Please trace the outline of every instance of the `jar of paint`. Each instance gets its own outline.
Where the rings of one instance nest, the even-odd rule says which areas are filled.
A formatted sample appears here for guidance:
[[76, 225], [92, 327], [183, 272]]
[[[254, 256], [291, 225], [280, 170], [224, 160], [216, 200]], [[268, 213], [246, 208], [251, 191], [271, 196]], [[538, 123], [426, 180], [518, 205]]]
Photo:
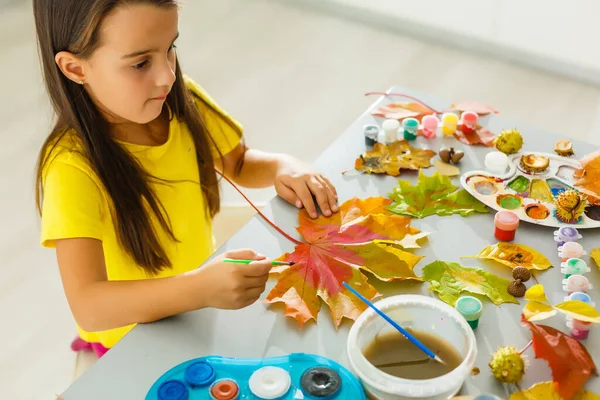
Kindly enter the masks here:
[[569, 296], [573, 293], [578, 292], [586, 293], [593, 288], [592, 284], [589, 281], [585, 276], [581, 275], [570, 275], [567, 279], [563, 279], [562, 283], [563, 285], [563, 290], [567, 292]]
[[461, 117], [462, 127], [462, 131], [465, 133], [470, 133], [475, 131], [477, 127], [478, 118], [479, 118], [477, 113], [470, 111], [466, 111], [464, 112], [463, 112]]
[[569, 278], [572, 275], [583, 275], [591, 271], [590, 269], [585, 261], [579, 258], [570, 258], [561, 264], [561, 273], [565, 274], [565, 278]]
[[574, 242], [565, 242], [563, 245], [558, 247], [558, 254], [563, 263], [564, 262], [571, 258], [581, 258], [582, 256], [587, 254], [583, 248], [580, 243]]
[[514, 240], [516, 231], [519, 225], [519, 217], [515, 213], [511, 211], [504, 210], [496, 213], [494, 220], [495, 230], [494, 236], [500, 241], [507, 242]]
[[572, 326], [571, 328], [570, 335], [574, 338], [579, 340], [583, 340], [587, 339], [589, 335], [589, 331], [591, 330], [592, 324], [591, 322], [587, 322], [574, 319], [572, 322]]
[[590, 297], [587, 293], [579, 292], [573, 292], [568, 296], [564, 298], [564, 301], [575, 300], [581, 301], [585, 303], [590, 305], [595, 306]]
[[450, 136], [452, 135], [456, 132], [458, 124], [458, 117], [456, 114], [449, 112], [442, 114], [442, 133], [445, 135]]
[[419, 124], [418, 120], [414, 118], [406, 118], [403, 120], [404, 138], [406, 140], [415, 140], [417, 136]]
[[438, 118], [434, 115], [427, 115], [422, 118], [422, 131], [423, 135], [427, 138], [433, 138], [436, 136], [438, 127], [439, 126], [439, 122]]
[[482, 304], [480, 300], [474, 297], [470, 296], [461, 296], [457, 301], [455, 305], [456, 310], [465, 318], [469, 325], [473, 330], [477, 329], [480, 317], [482, 313]]
[[399, 120], [393, 119], [386, 119], [382, 125], [382, 129], [384, 133], [384, 140], [386, 145], [394, 143], [398, 138], [398, 133], [400, 126]]
[[508, 156], [501, 152], [497, 151], [493, 151], [486, 154], [485, 159], [485, 165], [487, 170], [493, 173], [501, 174], [505, 173], [508, 166]]
[[555, 231], [554, 232], [554, 240], [558, 243], [557, 246], [562, 246], [566, 242], [575, 242], [582, 238], [577, 229], [572, 227], [564, 226]]
[[368, 147], [373, 147], [378, 140], [379, 130], [379, 128], [375, 125], [370, 124], [363, 127], [363, 131], [365, 139], [365, 145]]

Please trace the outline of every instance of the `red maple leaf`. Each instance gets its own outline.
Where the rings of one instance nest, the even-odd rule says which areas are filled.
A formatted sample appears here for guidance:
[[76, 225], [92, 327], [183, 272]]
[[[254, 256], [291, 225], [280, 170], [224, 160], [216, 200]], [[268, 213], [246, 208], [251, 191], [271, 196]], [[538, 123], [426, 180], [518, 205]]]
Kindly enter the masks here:
[[467, 145], [472, 145], [481, 144], [487, 147], [493, 147], [496, 136], [488, 129], [477, 125], [477, 129], [473, 131], [463, 130], [460, 125], [454, 135], [456, 139], [463, 143]]
[[552, 371], [553, 381], [555, 389], [560, 396], [566, 400], [570, 400], [581, 389], [592, 373], [595, 373], [597, 369], [590, 355], [585, 347], [577, 340], [549, 326], [533, 324], [522, 315], [522, 324], [530, 329], [533, 335], [532, 340], [536, 358], [541, 358], [547, 361]]
[[299, 212], [300, 225], [297, 229], [306, 242], [296, 246], [294, 252], [283, 255], [278, 260], [295, 263], [274, 268], [273, 272], [279, 275], [278, 282], [265, 299], [269, 303], [285, 303], [286, 315], [297, 320], [301, 326], [310, 319], [316, 320], [322, 301], [328, 305], [335, 325], [339, 326], [343, 318], [356, 319], [366, 307], [362, 302], [343, 286], [341, 282], [347, 282], [369, 300], [380, 295], [368, 282], [362, 271], [366, 271], [382, 281], [410, 279], [421, 281], [412, 270], [421, 258], [403, 250], [404, 246], [413, 248], [416, 239], [422, 237], [417, 229], [410, 227], [410, 219], [391, 214], [387, 209], [392, 200], [380, 197], [363, 200], [353, 199], [342, 204], [339, 212], [330, 217], [322, 216], [314, 220], [310, 219], [304, 209]]

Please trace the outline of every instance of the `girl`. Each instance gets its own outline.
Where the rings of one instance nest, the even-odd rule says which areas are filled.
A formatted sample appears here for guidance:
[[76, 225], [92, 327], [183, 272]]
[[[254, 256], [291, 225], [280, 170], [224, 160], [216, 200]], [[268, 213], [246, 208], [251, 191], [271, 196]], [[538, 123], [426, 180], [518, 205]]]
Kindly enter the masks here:
[[175, 314], [207, 307], [238, 309], [254, 303], [264, 290], [271, 263], [251, 250], [229, 251], [224, 257], [257, 260], [249, 265], [224, 263], [221, 256], [196, 269], [214, 252], [210, 219], [219, 211], [218, 170], [240, 185], [254, 188], [274, 185], [279, 196], [316, 217], [317, 212], [313, 197], [324, 215], [338, 211], [336, 190], [327, 179], [291, 157], [250, 150], [242, 143], [242, 126], [225, 112], [196, 84], [182, 74], [174, 44], [178, 36], [178, 8], [175, 0], [34, 0], [34, 14], [45, 83], [57, 116], [57, 122], [41, 150], [37, 173], [37, 204], [42, 218], [41, 241], [43, 246], [55, 248], [63, 286], [81, 338], [73, 343], [92, 347], [100, 357], [136, 324], [153, 321]]

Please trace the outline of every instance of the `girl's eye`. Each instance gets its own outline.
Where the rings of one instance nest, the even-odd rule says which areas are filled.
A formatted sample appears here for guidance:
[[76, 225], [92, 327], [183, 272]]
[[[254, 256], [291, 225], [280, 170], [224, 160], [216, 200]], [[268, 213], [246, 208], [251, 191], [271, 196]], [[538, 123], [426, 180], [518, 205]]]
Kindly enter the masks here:
[[174, 44], [172, 44], [169, 49], [169, 53], [171, 51], [173, 51], [177, 49], [177, 46]]
[[139, 70], [140, 70], [147, 66], [148, 62], [148, 60], [146, 60], [132, 66], [134, 69]]

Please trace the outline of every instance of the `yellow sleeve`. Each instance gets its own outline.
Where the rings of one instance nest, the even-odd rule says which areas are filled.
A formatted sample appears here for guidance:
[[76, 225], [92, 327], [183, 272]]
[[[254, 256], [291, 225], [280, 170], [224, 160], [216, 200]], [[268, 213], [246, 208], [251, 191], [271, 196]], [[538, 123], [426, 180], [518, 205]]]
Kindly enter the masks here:
[[216, 149], [212, 147], [213, 157], [219, 157], [219, 153], [224, 156], [233, 150], [242, 141], [243, 133], [243, 129], [242, 125], [224, 110], [196, 83], [189, 78], [185, 77], [185, 83], [195, 96], [195, 100], [204, 121], [206, 128], [214, 141]]
[[103, 214], [102, 201], [102, 193], [94, 180], [83, 170], [71, 164], [59, 160], [55, 160], [49, 164], [43, 183], [43, 195], [41, 229], [41, 242], [42, 246], [51, 248], [55, 247], [55, 240], [60, 239], [84, 237], [102, 240], [102, 218]]

